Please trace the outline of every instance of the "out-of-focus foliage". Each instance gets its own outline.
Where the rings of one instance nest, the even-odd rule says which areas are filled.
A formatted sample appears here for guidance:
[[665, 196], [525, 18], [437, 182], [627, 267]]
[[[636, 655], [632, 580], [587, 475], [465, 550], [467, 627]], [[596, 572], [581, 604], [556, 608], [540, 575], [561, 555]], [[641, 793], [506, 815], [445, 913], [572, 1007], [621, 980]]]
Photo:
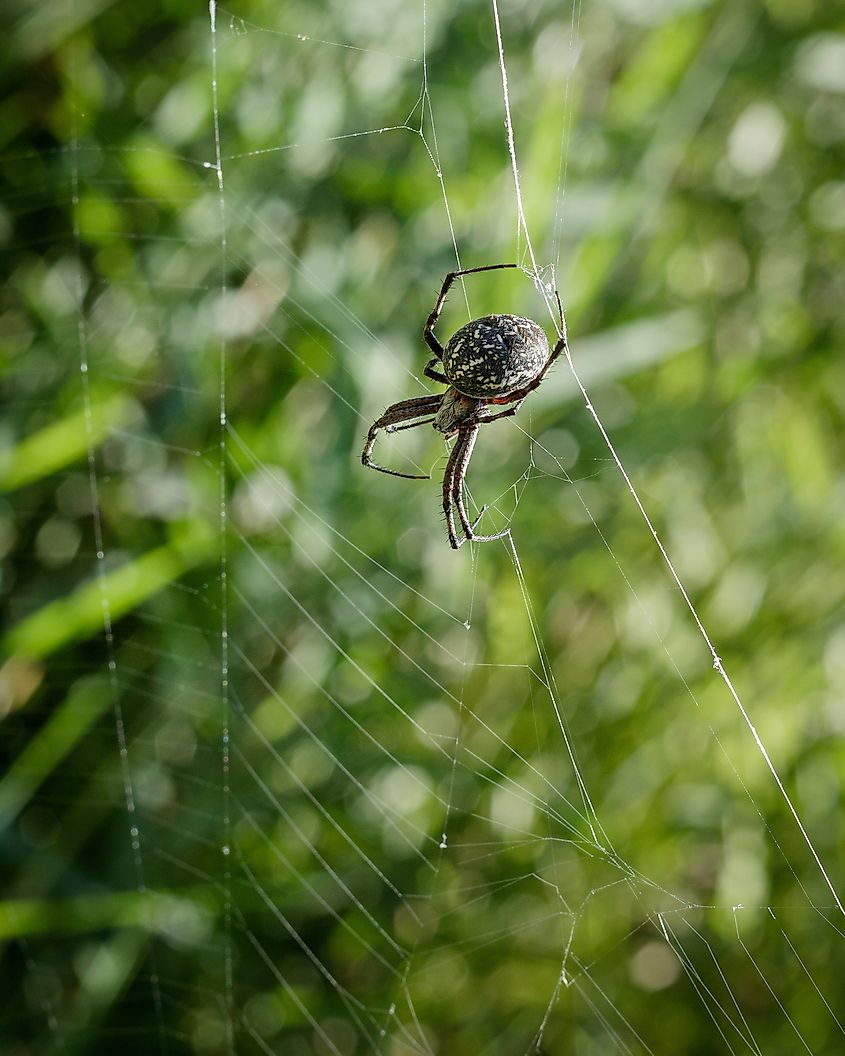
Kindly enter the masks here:
[[[556, 266], [576, 367], [748, 713], [737, 707], [564, 363], [514, 420], [482, 431], [469, 481], [487, 528], [512, 523], [514, 542], [450, 551], [438, 512], [443, 450], [430, 429], [382, 440], [381, 454], [399, 468], [432, 467], [432, 483], [367, 474], [358, 457], [365, 427], [390, 402], [426, 391], [421, 325], [458, 250], [464, 267], [528, 256], [517, 223], [492, 6], [484, 0], [359, 0], [279, 4], [247, 0], [210, 21], [200, 5], [46, 1], [8, 14], [0, 123], [3, 377], [0, 526], [5, 623], [0, 681], [3, 1053], [434, 1053], [557, 1054], [845, 1051], [842, 788], [845, 771], [845, 532], [843, 283], [845, 30], [832, 5], [816, 0], [498, 0], [526, 219], [539, 264]], [[528, 276], [501, 273], [474, 280], [446, 306], [441, 332], [487, 310], [547, 316]]]

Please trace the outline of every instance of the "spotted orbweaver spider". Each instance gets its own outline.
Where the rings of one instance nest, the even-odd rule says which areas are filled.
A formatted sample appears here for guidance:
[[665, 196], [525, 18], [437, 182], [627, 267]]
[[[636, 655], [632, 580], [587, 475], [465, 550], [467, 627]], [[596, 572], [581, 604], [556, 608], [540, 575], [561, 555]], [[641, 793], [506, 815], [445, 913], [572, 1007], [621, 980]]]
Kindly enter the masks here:
[[[495, 270], [516, 268], [517, 264], [498, 264], [450, 272], [445, 278], [436, 303], [425, 324], [422, 336], [435, 356], [424, 367], [425, 376], [449, 386], [444, 393], [413, 398], [393, 403], [370, 427], [362, 453], [362, 465], [387, 474], [412, 479], [430, 479], [428, 475], [404, 473], [381, 466], [371, 458], [379, 429], [393, 432], [430, 424], [446, 438], [457, 437], [445, 467], [442, 492], [449, 542], [457, 550], [465, 541], [486, 542], [502, 538], [509, 530], [490, 535], [475, 535], [475, 523], [469, 520], [463, 498], [464, 481], [480, 426], [515, 415], [527, 395], [539, 386], [554, 361], [567, 348], [565, 323], [560, 298], [555, 290], [560, 320], [560, 338], [550, 353], [546, 332], [530, 319], [508, 314], [485, 315], [461, 327], [443, 348], [433, 331], [452, 283], [461, 276]], [[490, 414], [487, 407], [511, 404], [506, 410]], [[457, 509], [462, 534], [457, 533], [453, 510]]]

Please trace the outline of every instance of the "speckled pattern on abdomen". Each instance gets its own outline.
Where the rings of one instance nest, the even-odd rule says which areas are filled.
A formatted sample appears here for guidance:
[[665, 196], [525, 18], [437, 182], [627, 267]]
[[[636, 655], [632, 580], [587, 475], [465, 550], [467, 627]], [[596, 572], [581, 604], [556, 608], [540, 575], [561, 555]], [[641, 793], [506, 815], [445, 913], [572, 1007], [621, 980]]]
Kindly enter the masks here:
[[463, 326], [453, 335], [444, 349], [443, 362], [444, 372], [453, 386], [462, 393], [478, 398], [503, 396], [523, 387], [533, 380], [542, 368], [549, 356], [548, 338], [542, 328], [530, 319], [505, 314], [480, 317]]

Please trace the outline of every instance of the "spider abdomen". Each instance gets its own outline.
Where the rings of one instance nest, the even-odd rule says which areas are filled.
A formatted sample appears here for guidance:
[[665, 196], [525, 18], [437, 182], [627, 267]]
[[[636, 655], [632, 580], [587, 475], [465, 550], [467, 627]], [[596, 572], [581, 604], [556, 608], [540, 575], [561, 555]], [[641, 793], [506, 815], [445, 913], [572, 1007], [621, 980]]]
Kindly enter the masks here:
[[529, 384], [538, 374], [548, 359], [549, 351], [548, 339], [543, 329], [530, 319], [508, 314], [482, 316], [460, 328], [450, 339], [443, 352], [443, 369], [450, 382], [459, 392], [475, 398], [488, 398], [506, 395]]

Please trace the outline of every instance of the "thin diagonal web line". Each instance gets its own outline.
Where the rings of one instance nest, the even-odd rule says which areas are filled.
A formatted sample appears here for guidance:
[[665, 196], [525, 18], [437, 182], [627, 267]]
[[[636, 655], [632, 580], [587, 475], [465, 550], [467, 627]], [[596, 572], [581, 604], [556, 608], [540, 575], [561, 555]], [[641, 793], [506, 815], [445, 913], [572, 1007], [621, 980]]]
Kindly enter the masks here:
[[[621, 459], [583, 384], [572, 359], [568, 343], [564, 349], [564, 355], [573, 378], [584, 400], [586, 406], [649, 531], [672, 578], [681, 594], [712, 657], [714, 670], [718, 672], [730, 695], [739, 710], [759, 752], [762, 756], [840, 912], [845, 916], [845, 908], [826, 868], [810, 837], [762, 739], [719, 656], [707, 631], [659, 536]], [[542, 283], [525, 216], [510, 105], [505, 55], [497, 0], [491, 0], [495, 24], [503, 91], [508, 150], [510, 158], [518, 211], [518, 228], [524, 235], [535, 278], [543, 293], [554, 319], [554, 312], [547, 291]]]

